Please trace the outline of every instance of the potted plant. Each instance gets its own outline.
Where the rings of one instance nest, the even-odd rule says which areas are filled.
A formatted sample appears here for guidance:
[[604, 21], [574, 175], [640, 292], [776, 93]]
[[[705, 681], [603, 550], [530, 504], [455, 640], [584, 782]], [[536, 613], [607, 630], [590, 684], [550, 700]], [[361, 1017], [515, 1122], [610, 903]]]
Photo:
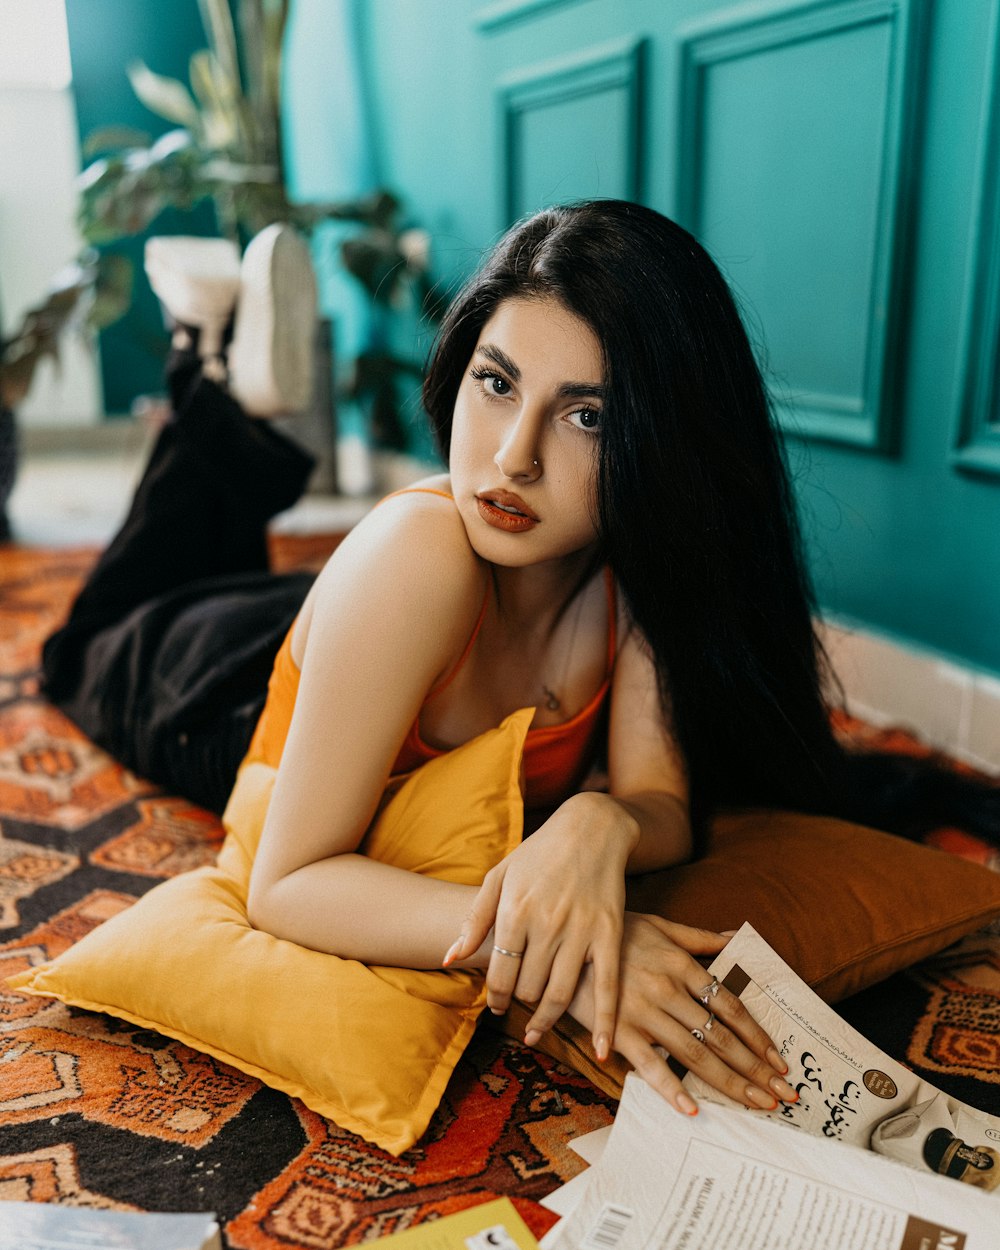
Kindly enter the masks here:
[[[227, 0], [198, 0], [209, 45], [191, 56], [187, 85], [136, 62], [127, 71], [136, 96], [153, 112], [174, 126], [158, 139], [129, 127], [103, 127], [86, 138], [83, 155], [92, 161], [81, 174], [77, 222], [88, 251], [70, 276], [60, 278], [44, 301], [31, 311], [0, 357], [0, 400], [10, 411], [26, 392], [39, 359], [55, 353], [59, 335], [74, 318], [100, 328], [127, 310], [132, 276], [129, 261], [105, 249], [117, 240], [146, 231], [165, 208], [189, 210], [208, 198], [213, 202], [219, 231], [241, 245], [270, 222], [285, 220], [310, 235], [320, 223], [333, 220], [356, 223], [359, 229], [339, 246], [342, 263], [366, 288], [382, 318], [403, 304], [433, 313], [436, 298], [428, 280], [426, 237], [400, 228], [400, 201], [385, 189], [353, 200], [299, 204], [288, 197], [282, 148], [280, 86], [282, 47], [290, 0], [237, 0], [233, 10]], [[370, 407], [378, 438], [391, 444], [403, 439], [395, 398], [396, 380], [403, 373], [419, 373], [419, 366], [380, 348], [365, 352], [346, 372], [345, 394]], [[319, 343], [329, 345], [329, 327], [320, 326]], [[329, 373], [329, 357], [318, 371]], [[327, 416], [332, 442], [332, 413]]]
[[[333, 220], [357, 223], [360, 229], [340, 244], [340, 261], [368, 291], [378, 320], [383, 321], [403, 304], [423, 315], [436, 316], [437, 298], [428, 278], [426, 237], [423, 232], [400, 229], [400, 201], [385, 189], [351, 201], [294, 203], [287, 194], [282, 146], [280, 88], [282, 48], [290, 0], [237, 0], [235, 21], [228, 0], [198, 0], [210, 46], [195, 53], [190, 60], [189, 84], [159, 75], [140, 62], [128, 67], [129, 78], [138, 97], [150, 110], [176, 126], [153, 142], [148, 135], [117, 127], [102, 129], [89, 137], [84, 154], [98, 157], [82, 174], [78, 221], [84, 239], [97, 246], [146, 229], [165, 207], [190, 209], [207, 198], [213, 200], [220, 231], [242, 245], [271, 221], [286, 221], [309, 235], [320, 223]], [[365, 351], [346, 372], [345, 395], [369, 406], [377, 441], [393, 446], [405, 441], [395, 397], [397, 379], [403, 374], [419, 374], [419, 366], [380, 347]]]

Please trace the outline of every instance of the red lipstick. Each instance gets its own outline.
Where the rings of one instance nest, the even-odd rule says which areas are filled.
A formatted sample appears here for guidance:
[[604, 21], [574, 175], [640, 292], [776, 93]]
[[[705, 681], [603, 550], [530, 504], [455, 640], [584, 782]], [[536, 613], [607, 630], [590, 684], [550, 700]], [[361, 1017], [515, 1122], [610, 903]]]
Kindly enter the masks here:
[[526, 503], [516, 494], [502, 490], [492, 490], [475, 496], [480, 516], [492, 527], [511, 533], [525, 532], [540, 523], [540, 519]]

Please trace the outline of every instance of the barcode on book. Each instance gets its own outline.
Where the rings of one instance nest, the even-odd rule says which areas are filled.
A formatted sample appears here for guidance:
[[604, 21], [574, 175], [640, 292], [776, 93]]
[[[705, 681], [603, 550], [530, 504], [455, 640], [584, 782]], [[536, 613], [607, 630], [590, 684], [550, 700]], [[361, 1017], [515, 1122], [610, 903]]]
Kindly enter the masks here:
[[621, 1242], [635, 1213], [632, 1209], [605, 1202], [599, 1214], [594, 1226], [580, 1245], [580, 1250], [611, 1250]]

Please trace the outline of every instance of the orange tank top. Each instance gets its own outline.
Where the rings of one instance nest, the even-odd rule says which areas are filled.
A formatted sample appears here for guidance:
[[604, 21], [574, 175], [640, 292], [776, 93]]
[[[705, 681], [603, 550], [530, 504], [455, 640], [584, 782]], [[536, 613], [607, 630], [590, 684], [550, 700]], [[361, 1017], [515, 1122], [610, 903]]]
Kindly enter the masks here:
[[[576, 790], [590, 766], [603, 711], [609, 692], [617, 645], [615, 585], [609, 568], [605, 570], [608, 618], [608, 640], [605, 678], [597, 692], [583, 709], [564, 723], [529, 729], [524, 749], [525, 805], [530, 808], [554, 807]], [[283, 751], [298, 691], [300, 672], [291, 653], [292, 625], [276, 657], [269, 684], [266, 702], [248, 750], [247, 759], [263, 761], [277, 768]], [[447, 751], [425, 744], [419, 733], [419, 714], [409, 730], [392, 769], [393, 775], [410, 772]], [[477, 623], [457, 663], [441, 682], [430, 691], [425, 702], [444, 691], [465, 663], [480, 631], [488, 602], [485, 598]], [[428, 488], [410, 488], [409, 492], [433, 493], [451, 499], [448, 493]]]

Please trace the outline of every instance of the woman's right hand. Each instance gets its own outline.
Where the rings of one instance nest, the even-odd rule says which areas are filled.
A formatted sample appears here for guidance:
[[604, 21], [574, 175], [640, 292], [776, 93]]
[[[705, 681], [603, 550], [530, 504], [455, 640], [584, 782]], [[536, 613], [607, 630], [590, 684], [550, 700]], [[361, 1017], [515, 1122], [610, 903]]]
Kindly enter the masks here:
[[[666, 1062], [664, 1052], [734, 1101], [756, 1109], [774, 1109], [779, 1101], [796, 1102], [798, 1095], [784, 1077], [788, 1070], [772, 1041], [734, 994], [720, 986], [706, 1007], [698, 997], [713, 980], [696, 957], [714, 957], [726, 946], [728, 936], [667, 921], [657, 916], [626, 912], [622, 947], [620, 991], [613, 1046], [655, 1090], [683, 1114], [696, 1114], [697, 1106]], [[594, 1001], [591, 968], [587, 964], [568, 1012], [586, 1028], [591, 1028]], [[691, 1030], [703, 1030], [710, 1011], [716, 1020], [701, 1042]]]

